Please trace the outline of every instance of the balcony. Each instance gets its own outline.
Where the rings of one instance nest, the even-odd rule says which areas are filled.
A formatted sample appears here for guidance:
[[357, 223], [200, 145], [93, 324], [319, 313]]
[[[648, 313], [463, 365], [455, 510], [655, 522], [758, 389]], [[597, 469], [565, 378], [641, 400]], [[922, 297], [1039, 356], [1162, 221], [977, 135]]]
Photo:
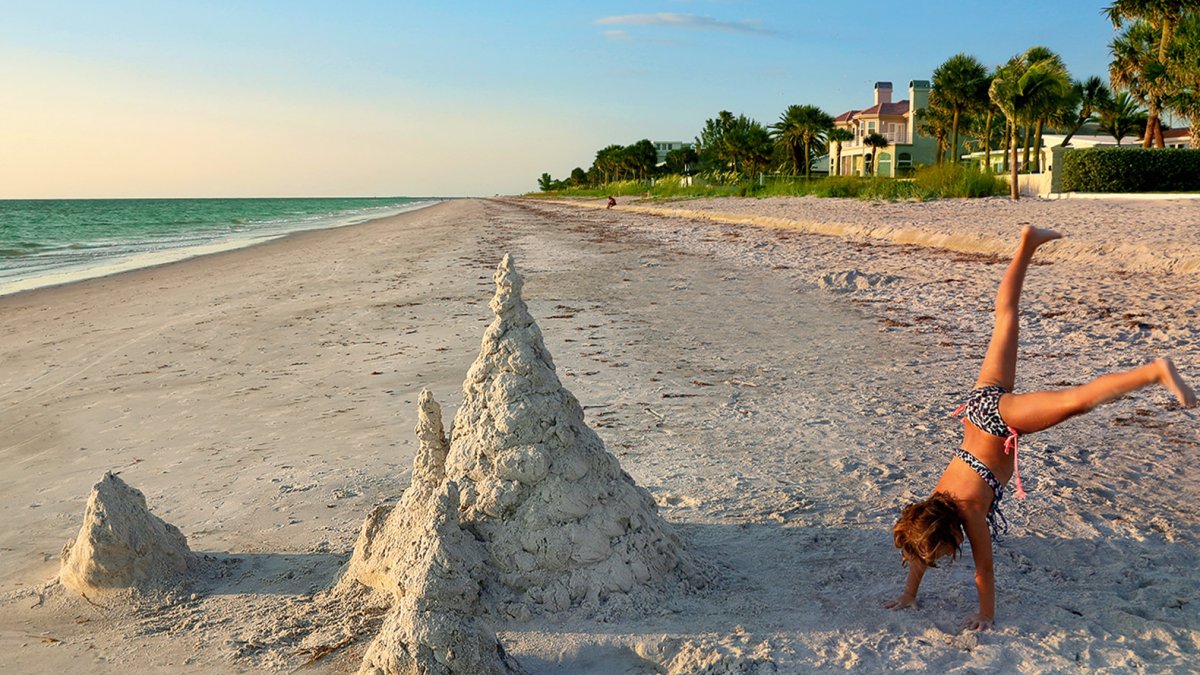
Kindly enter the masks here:
[[[906, 130], [895, 132], [888, 132], [880, 134], [888, 141], [890, 145], [905, 144], [911, 143], [910, 137]], [[848, 142], [847, 145], [853, 147], [863, 147], [863, 136], [856, 136], [853, 141]]]

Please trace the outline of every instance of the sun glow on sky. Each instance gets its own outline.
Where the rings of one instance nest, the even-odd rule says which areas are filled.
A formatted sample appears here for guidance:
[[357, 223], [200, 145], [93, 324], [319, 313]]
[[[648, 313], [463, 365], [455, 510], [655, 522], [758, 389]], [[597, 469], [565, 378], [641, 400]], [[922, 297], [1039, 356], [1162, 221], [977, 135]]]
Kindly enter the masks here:
[[724, 108], [771, 124], [788, 104], [814, 103], [833, 115], [870, 104], [874, 80], [894, 81], [898, 99], [910, 79], [926, 79], [945, 58], [964, 50], [991, 67], [1037, 43], [1061, 53], [1074, 78], [1106, 74], [1112, 27], [1100, 13], [1102, 2], [1067, 1], [858, 3], [691, 1], [582, 3], [406, 2], [205, 2], [131, 1], [31, 3], [6, 8], [0, 27], [0, 77], [6, 92], [0, 111], [0, 198], [275, 196], [487, 195], [532, 191], [541, 172], [564, 177], [574, 166], [589, 167], [597, 148], [642, 139], [691, 141], [708, 119]]

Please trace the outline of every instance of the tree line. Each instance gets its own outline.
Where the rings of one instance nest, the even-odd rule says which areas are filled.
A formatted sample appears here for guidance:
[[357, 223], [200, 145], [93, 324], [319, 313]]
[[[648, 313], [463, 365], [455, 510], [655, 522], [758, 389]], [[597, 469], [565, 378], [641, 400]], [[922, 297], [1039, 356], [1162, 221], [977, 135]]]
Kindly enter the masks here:
[[[1018, 171], [1038, 171], [1044, 134], [1050, 130], [1065, 133], [1064, 146], [1087, 124], [1114, 137], [1119, 145], [1129, 135], [1139, 136], [1144, 147], [1165, 147], [1163, 115], [1170, 111], [1188, 120], [1191, 147], [1200, 149], [1200, 0], [1115, 0], [1103, 10], [1118, 32], [1111, 41], [1108, 82], [1099, 76], [1073, 80], [1060, 56], [1045, 46], [1034, 46], [990, 70], [971, 54], [956, 54], [934, 69], [928, 106], [916, 112], [918, 131], [936, 141], [935, 163], [958, 162], [963, 151], [983, 153], [983, 166], [991, 168], [993, 150], [1001, 152], [1003, 169], [1015, 176]], [[813, 160], [830, 152], [833, 168], [839, 165], [841, 145], [854, 137], [847, 130], [834, 127], [834, 118], [815, 105], [790, 105], [770, 127], [745, 116], [722, 111], [706, 122], [691, 146], [667, 154], [665, 163], [658, 167], [655, 146], [647, 138], [628, 146], [612, 145], [598, 151], [590, 169], [575, 168], [566, 180], [556, 180], [545, 172], [538, 183], [543, 191], [672, 174], [704, 174], [735, 179], [771, 172], [810, 176]], [[864, 143], [880, 151], [888, 141], [877, 133], [864, 137]]]

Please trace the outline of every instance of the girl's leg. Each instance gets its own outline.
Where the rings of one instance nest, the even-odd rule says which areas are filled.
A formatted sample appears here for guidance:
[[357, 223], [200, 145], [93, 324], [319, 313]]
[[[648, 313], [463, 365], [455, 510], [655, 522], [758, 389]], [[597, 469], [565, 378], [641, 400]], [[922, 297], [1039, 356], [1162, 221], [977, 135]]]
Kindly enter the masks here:
[[1051, 427], [1073, 416], [1088, 412], [1098, 405], [1111, 401], [1135, 390], [1153, 384], [1161, 384], [1173, 393], [1181, 405], [1187, 407], [1196, 405], [1196, 395], [1190, 386], [1182, 379], [1169, 359], [1160, 359], [1139, 368], [1102, 376], [1084, 385], [1064, 390], [1035, 392], [1003, 396], [1000, 401], [1000, 416], [1019, 433], [1031, 433]]
[[975, 387], [997, 385], [1011, 391], [1014, 387], [1017, 357], [1019, 314], [1019, 300], [1028, 265], [1037, 247], [1062, 236], [1051, 230], [1026, 226], [1022, 231], [1019, 246], [1000, 284], [995, 301], [995, 320], [991, 340]]

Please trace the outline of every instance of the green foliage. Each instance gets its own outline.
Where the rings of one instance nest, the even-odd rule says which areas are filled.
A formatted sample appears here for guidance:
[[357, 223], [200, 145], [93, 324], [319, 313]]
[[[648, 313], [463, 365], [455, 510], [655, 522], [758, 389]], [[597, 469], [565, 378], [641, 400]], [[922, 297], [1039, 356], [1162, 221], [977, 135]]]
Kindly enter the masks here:
[[743, 115], [734, 116], [730, 111], [720, 111], [717, 117], [706, 121], [704, 128], [694, 142], [703, 170], [732, 171], [746, 177], [765, 171], [771, 159], [773, 146], [769, 133], [760, 123]]
[[1121, 193], [1188, 191], [1200, 191], [1200, 150], [1098, 147], [1067, 152], [1062, 159], [1062, 191]]
[[930, 98], [931, 108], [936, 100], [944, 110], [950, 139], [951, 156], [950, 162], [958, 163], [959, 133], [964, 117], [985, 111], [988, 103], [988, 90], [990, 83], [986, 69], [975, 57], [962, 53], [949, 58], [934, 70], [932, 78], [933, 92]]
[[1103, 132], [1112, 135], [1119, 146], [1123, 137], [1130, 136], [1141, 137], [1145, 130], [1147, 122], [1147, 114], [1133, 97], [1127, 92], [1121, 92], [1115, 96], [1110, 107], [1101, 111], [1101, 121], [1098, 129]]
[[789, 176], [768, 178], [760, 185], [757, 180], [749, 180], [731, 172], [713, 172], [687, 178], [679, 175], [664, 176], [651, 182], [624, 181], [597, 186], [575, 188], [567, 186], [547, 196], [605, 197], [609, 195], [646, 195], [654, 199], [742, 196], [746, 197], [807, 196], [889, 201], [992, 196], [1001, 194], [1008, 189], [1006, 184], [991, 174], [972, 165], [947, 165], [919, 168], [911, 180], [849, 176], [821, 177], [810, 179]]
[[699, 161], [699, 157], [694, 148], [690, 146], [669, 151], [666, 155], [665, 160], [666, 170], [673, 174], [679, 174], [690, 173]]
[[920, 194], [944, 197], [959, 197], [972, 198], [996, 196], [1008, 192], [1008, 185], [989, 171], [980, 169], [976, 164], [958, 165], [945, 164], [940, 166], [924, 167], [915, 173], [912, 181]]
[[784, 112], [777, 123], [770, 127], [777, 145], [785, 150], [795, 175], [803, 174], [807, 177], [811, 175], [811, 161], [825, 151], [825, 140], [834, 123], [834, 118], [815, 105], [790, 105]]

